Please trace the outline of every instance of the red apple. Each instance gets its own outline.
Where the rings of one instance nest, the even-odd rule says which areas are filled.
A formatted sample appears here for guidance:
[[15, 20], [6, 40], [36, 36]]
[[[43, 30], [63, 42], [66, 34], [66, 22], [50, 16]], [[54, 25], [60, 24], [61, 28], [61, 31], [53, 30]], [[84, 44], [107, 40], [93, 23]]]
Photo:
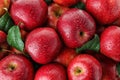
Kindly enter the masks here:
[[116, 26], [110, 26], [104, 30], [101, 35], [100, 40], [100, 52], [110, 58], [116, 61], [120, 61], [120, 27]]
[[114, 22], [114, 21], [120, 17], [120, 13], [119, 15], [120, 11], [120, 3], [119, 5], [120, 1], [120, 0], [87, 0], [86, 3], [86, 9], [90, 14], [91, 12], [92, 16], [94, 16], [95, 19], [101, 24], [110, 24]]
[[44, 65], [38, 69], [35, 75], [35, 79], [33, 80], [67, 80], [66, 74], [66, 70], [65, 69], [62, 65], [55, 63], [52, 63]]
[[10, 0], [0, 0], [0, 16], [1, 16], [6, 12], [5, 9], [5, 8], [8, 9], [10, 5]]
[[87, 54], [81, 54], [77, 56], [73, 59], [72, 60], [69, 65], [68, 68], [68, 76], [69, 80], [101, 80], [102, 76], [102, 67], [98, 60], [92, 56]]
[[61, 51], [55, 60], [55, 62], [61, 63], [62, 64], [67, 67], [71, 60], [76, 56], [77, 56], [77, 54], [75, 50], [76, 49], [66, 47], [62, 50]]
[[9, 55], [4, 58], [0, 61], [0, 80], [33, 80], [34, 76], [33, 66], [32, 65], [30, 61], [25, 57], [21, 55], [18, 55], [12, 54], [10, 55]]
[[39, 28], [35, 29], [29, 33], [26, 39], [25, 44], [25, 48], [26, 50], [30, 55], [34, 61], [39, 63], [41, 64], [45, 64], [50, 62], [55, 58], [56, 58], [59, 53], [59, 52], [61, 48], [61, 42], [58, 36], [58, 35], [55, 30], [51, 28], [46, 27], [44, 28]]
[[62, 6], [54, 3], [49, 6], [48, 7], [48, 25], [54, 28], [55, 30], [57, 26], [57, 22], [60, 16], [64, 13], [70, 9], [68, 7]]
[[33, 0], [35, 1], [31, 0], [16, 0], [15, 2], [14, 0], [11, 6], [10, 12], [11, 16], [14, 21], [16, 25], [18, 25], [23, 29], [28, 30], [32, 30], [37, 27], [39, 26], [43, 26], [42, 25], [45, 21], [47, 17], [47, 13], [48, 9], [47, 4], [43, 1], [45, 0]]
[[54, 2], [63, 6], [71, 6], [77, 3], [78, 2], [80, 1], [78, 0], [53, 0]]
[[77, 9], [73, 8], [75, 9], [72, 9], [68, 11], [64, 14], [62, 15], [58, 21], [58, 32], [59, 32], [61, 36], [64, 41], [64, 42], [68, 47], [73, 48], [80, 47], [86, 42], [92, 38], [95, 33], [96, 27], [95, 23], [93, 19], [87, 12], [83, 10]]

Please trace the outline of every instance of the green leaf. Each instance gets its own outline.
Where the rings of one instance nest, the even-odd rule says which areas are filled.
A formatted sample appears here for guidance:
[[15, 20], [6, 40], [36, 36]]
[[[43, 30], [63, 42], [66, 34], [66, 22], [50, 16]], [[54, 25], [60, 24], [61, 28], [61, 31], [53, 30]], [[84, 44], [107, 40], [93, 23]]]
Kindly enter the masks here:
[[120, 76], [120, 64], [119, 62], [116, 66], [118, 74], [119, 78]]
[[18, 26], [14, 26], [10, 28], [8, 32], [7, 39], [8, 44], [13, 47], [14, 47], [18, 50], [22, 52], [23, 52], [24, 46], [24, 44], [21, 37], [20, 31]]
[[45, 0], [45, 2], [49, 5], [54, 1], [52, 0]]
[[84, 11], [85, 7], [85, 4], [82, 2], [78, 2], [78, 3], [70, 7], [74, 8], [83, 9]]
[[2, 30], [6, 32], [8, 32], [8, 31], [14, 24], [14, 23], [10, 16], [8, 12], [6, 12], [0, 19], [0, 30]]
[[92, 50], [98, 52], [99, 52], [100, 47], [99, 38], [99, 37], [96, 33], [94, 37], [94, 38], [86, 43], [81, 47], [80, 48], [76, 48], [76, 52], [78, 53], [86, 50]]

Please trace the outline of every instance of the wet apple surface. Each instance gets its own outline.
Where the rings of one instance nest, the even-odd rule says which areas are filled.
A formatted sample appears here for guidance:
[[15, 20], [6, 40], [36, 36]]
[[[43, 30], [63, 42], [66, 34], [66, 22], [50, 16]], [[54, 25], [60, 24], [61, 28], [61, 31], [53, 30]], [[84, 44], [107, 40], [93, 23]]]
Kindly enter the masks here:
[[120, 80], [120, 0], [0, 0], [0, 80]]

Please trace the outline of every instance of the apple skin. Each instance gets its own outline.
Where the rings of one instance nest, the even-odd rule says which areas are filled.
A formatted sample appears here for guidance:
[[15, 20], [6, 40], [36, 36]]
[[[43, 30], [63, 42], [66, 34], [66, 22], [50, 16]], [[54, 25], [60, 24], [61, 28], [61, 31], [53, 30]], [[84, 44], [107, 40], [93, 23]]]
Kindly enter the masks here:
[[9, 9], [10, 4], [10, 0], [0, 0], [0, 16], [1, 16], [6, 12], [4, 8]]
[[67, 80], [66, 72], [65, 68], [61, 65], [57, 63], [52, 63], [44, 65], [38, 69], [35, 75], [35, 79], [33, 80]]
[[65, 13], [59, 18], [57, 26], [58, 26], [58, 31], [60, 34], [63, 40], [67, 47], [71, 48], [75, 48], [80, 47], [86, 42], [90, 39], [92, 38], [95, 33], [96, 29], [95, 21], [94, 20], [86, 11], [74, 8], [72, 9], [71, 9]]
[[60, 16], [64, 13], [69, 10], [69, 8], [64, 6], [59, 5], [55, 3], [54, 3], [48, 6], [48, 25], [55, 29], [56, 29], [57, 25], [57, 22]]
[[42, 26], [45, 21], [46, 21], [47, 17], [48, 7], [44, 0], [33, 0], [35, 1], [31, 0], [15, 0], [17, 1], [13, 1], [10, 9], [10, 14], [12, 18], [16, 25], [17, 25], [21, 26], [19, 27], [25, 30], [28, 30], [29, 31], [34, 29], [39, 26]]
[[0, 66], [1, 64], [0, 69], [0, 77], [1, 75], [0, 80], [33, 80], [34, 76], [34, 70], [32, 65], [30, 61], [25, 57], [21, 55], [11, 54], [7, 56], [0, 61]]
[[120, 61], [120, 27], [116, 26], [109, 26], [109, 27], [105, 29], [102, 33], [100, 37], [100, 52], [106, 56], [116, 61]]
[[70, 6], [71, 6], [77, 3], [78, 2], [80, 1], [78, 0], [53, 0], [54, 2], [60, 5], [69, 7]]
[[92, 56], [87, 54], [81, 54], [77, 56], [73, 59], [72, 60], [68, 66], [68, 71], [67, 69], [68, 73], [68, 76], [69, 80], [101, 80], [102, 76], [102, 67], [98, 60]]
[[120, 0], [87, 0], [86, 3], [86, 9], [93, 17], [94, 15], [94, 17], [98, 22], [99, 23], [105, 25], [106, 24], [110, 24], [114, 22], [114, 21], [120, 17], [120, 13], [119, 15], [120, 11], [120, 3], [119, 5], [120, 1]]
[[64, 47], [62, 51], [61, 49], [61, 51], [55, 60], [55, 62], [61, 63], [63, 65], [67, 67], [72, 59], [76, 56], [78, 55], [75, 50], [76, 49], [66, 47], [65, 48]]
[[62, 45], [58, 35], [57, 32], [52, 28], [47, 27], [43, 28], [39, 28], [35, 29], [29, 33], [26, 39], [25, 44], [25, 49], [30, 55], [34, 61], [41, 64], [45, 64], [50, 62], [54, 60], [53, 59], [57, 57], [58, 54], [59, 56], [59, 52], [61, 48], [61, 44]]

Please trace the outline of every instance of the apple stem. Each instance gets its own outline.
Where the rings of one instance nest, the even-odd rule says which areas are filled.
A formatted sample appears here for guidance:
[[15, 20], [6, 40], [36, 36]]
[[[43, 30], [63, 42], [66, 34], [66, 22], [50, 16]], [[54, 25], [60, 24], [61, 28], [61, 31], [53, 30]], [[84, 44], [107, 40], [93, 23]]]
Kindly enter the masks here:
[[29, 55], [27, 55], [27, 54], [23, 52], [21, 53], [17, 53], [13, 51], [5, 49], [2, 49], [3, 52], [6, 52], [14, 54], [22, 54], [27, 57], [29, 57]]
[[12, 53], [14, 52], [6, 49], [2, 49], [2, 51]]
[[3, 8], [7, 13], [8, 11], [8, 10], [5, 6], [5, 8]]

